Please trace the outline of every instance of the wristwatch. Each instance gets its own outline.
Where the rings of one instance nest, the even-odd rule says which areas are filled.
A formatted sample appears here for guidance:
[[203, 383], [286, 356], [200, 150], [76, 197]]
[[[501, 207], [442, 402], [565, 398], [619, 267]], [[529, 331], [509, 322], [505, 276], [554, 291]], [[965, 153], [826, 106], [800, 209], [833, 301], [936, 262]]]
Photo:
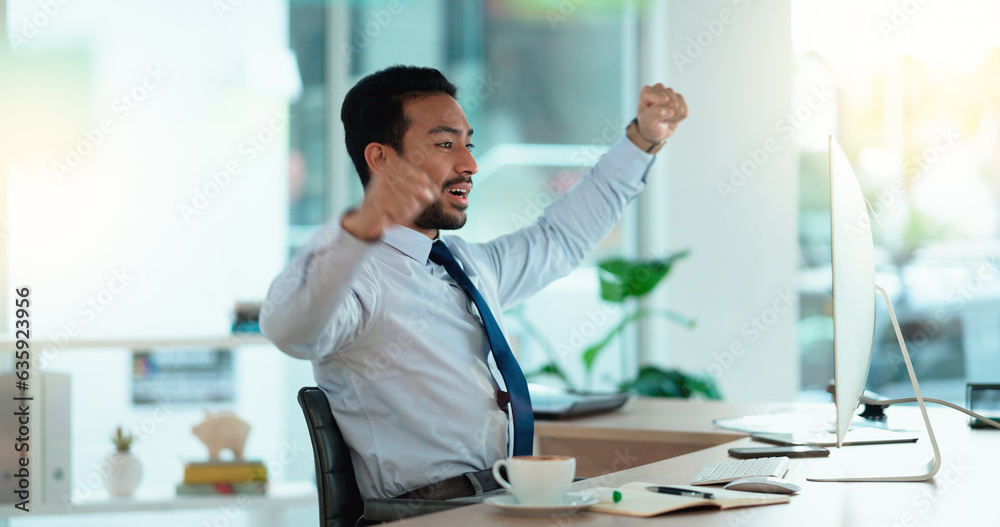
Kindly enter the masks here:
[[626, 134], [629, 139], [641, 149], [650, 154], [655, 154], [666, 144], [666, 140], [658, 142], [652, 142], [644, 138], [639, 131], [639, 128], [637, 118], [634, 118], [626, 128]]

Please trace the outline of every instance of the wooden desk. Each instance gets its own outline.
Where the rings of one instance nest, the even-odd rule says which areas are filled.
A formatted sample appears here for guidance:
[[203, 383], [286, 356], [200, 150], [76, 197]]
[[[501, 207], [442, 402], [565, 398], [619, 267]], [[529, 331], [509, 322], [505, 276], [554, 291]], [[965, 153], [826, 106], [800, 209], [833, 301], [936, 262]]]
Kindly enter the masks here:
[[799, 403], [744, 404], [718, 401], [697, 401], [682, 399], [634, 398], [616, 412], [563, 421], [535, 421], [535, 453], [569, 455], [577, 458], [577, 476], [582, 477], [595, 477], [693, 452], [746, 437], [745, 433], [719, 428], [712, 424], [712, 419], [793, 410], [801, 411], [829, 406]]
[[[846, 459], [869, 459], [872, 463], [919, 462], [929, 458], [929, 445], [925, 439], [913, 444], [850, 447], [834, 451], [830, 458], [794, 459], [787, 477], [802, 486], [802, 491], [785, 504], [720, 511], [689, 511], [642, 519], [587, 512], [571, 517], [515, 517], [484, 504], [408, 519], [397, 524], [411, 527], [492, 526], [576, 527], [623, 526], [687, 526], [732, 527], [736, 526], [889, 527], [972, 525], [1000, 525], [993, 499], [1000, 474], [1000, 431], [968, 429], [963, 416], [954, 411], [932, 408], [932, 421], [942, 451], [943, 465], [937, 476], [930, 482], [904, 483], [824, 483], [805, 481], [811, 469]], [[574, 490], [595, 486], [617, 486], [633, 481], [672, 484], [686, 484], [706, 463], [731, 459], [725, 451], [732, 446], [762, 446], [747, 437], [672, 458], [574, 483]], [[893, 420], [900, 414], [916, 419], [915, 408], [893, 408], [888, 411]], [[661, 405], [652, 404], [646, 409], [661, 417]], [[766, 407], [754, 405], [754, 413], [762, 413]], [[605, 446], [609, 449], [615, 449], [612, 437]], [[692, 403], [688, 410], [696, 410], [701, 403]], [[622, 415], [621, 422], [626, 423], [632, 418]], [[656, 417], [651, 415], [649, 423], [654, 426]], [[623, 429], [620, 434], [628, 434], [631, 430]], [[603, 435], [608, 429], [598, 427]]]

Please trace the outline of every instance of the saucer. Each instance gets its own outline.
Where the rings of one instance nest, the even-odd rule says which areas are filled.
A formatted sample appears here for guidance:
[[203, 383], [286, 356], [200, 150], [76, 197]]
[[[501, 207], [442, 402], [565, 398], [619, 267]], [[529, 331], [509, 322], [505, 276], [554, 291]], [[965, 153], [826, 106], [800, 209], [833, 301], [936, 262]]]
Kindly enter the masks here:
[[516, 497], [510, 494], [487, 498], [483, 502], [501, 509], [511, 514], [534, 516], [541, 515], [570, 515], [578, 513], [597, 503], [598, 499], [592, 495], [576, 492], [568, 492], [558, 504], [549, 504], [527, 505], [519, 503]]

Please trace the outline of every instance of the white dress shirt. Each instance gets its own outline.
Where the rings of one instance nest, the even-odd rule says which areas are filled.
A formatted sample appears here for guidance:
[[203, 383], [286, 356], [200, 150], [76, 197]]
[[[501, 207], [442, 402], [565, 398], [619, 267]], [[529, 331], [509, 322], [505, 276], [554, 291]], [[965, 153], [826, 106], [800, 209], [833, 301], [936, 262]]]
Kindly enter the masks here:
[[[497, 460], [509, 455], [511, 425], [506, 412], [498, 407], [494, 391], [504, 383], [493, 362], [486, 334], [475, 306], [442, 267], [427, 260], [433, 240], [415, 231], [399, 226], [389, 229], [378, 243], [365, 243], [344, 232], [336, 221], [326, 225], [273, 282], [261, 312], [261, 332], [286, 354], [311, 361], [318, 386], [327, 394], [332, 411], [348, 445], [363, 498], [392, 497], [456, 475], [488, 468]], [[645, 176], [652, 159], [623, 136], [574, 187], [549, 207], [534, 225], [482, 244], [469, 243], [456, 236], [445, 236], [445, 241], [484, 298], [503, 329], [502, 313], [573, 270], [616, 223], [624, 206], [645, 186]]]

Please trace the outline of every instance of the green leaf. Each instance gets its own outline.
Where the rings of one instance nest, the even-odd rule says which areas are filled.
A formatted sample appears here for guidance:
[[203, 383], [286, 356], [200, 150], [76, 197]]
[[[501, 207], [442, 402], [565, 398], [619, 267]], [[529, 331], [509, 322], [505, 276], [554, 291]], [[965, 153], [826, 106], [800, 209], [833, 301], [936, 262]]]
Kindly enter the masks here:
[[688, 398], [698, 393], [708, 399], [717, 400], [722, 400], [721, 393], [713, 379], [707, 376], [686, 374], [678, 370], [664, 370], [654, 366], [644, 366], [635, 380], [623, 383], [620, 387], [623, 391], [627, 390], [641, 395], [655, 397], [675, 397]]
[[646, 261], [632, 261], [624, 259], [608, 259], [599, 263], [599, 273], [601, 297], [606, 301], [619, 303], [630, 297], [641, 297], [652, 291], [669, 272], [674, 262], [689, 255], [689, 251], [683, 250], [672, 254], [664, 258]]
[[639, 309], [623, 318], [620, 322], [599, 341], [585, 349], [582, 355], [585, 371], [589, 373], [602, 350], [632, 321], [648, 315], [649, 310], [643, 309]]
[[694, 321], [672, 311], [655, 309], [639, 308], [625, 318], [599, 341], [585, 349], [582, 355], [582, 360], [585, 367], [585, 371], [589, 372], [592, 368], [594, 363], [600, 354], [606, 347], [618, 334], [622, 332], [627, 325], [635, 321], [651, 315], [661, 316], [668, 318], [685, 327], [691, 328], [695, 326]]

